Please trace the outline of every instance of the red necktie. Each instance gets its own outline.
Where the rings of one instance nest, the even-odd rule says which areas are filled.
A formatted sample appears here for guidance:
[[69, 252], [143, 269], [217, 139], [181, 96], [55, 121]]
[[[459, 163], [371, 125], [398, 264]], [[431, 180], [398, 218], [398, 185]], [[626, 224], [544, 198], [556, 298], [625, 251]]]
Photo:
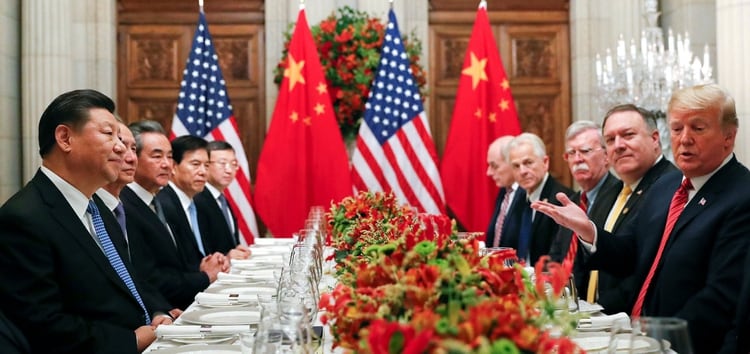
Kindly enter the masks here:
[[[574, 261], [577, 253], [578, 245], [577, 239], [578, 237], [576, 233], [573, 234], [570, 241], [570, 245], [563, 264], [567, 264], [568, 268], [569, 266], [572, 271]], [[588, 203], [586, 194], [583, 190], [581, 193], [579, 205], [584, 212], [587, 213], [587, 205]]]
[[677, 220], [683, 211], [688, 200], [688, 191], [693, 188], [689, 179], [685, 178], [680, 186], [675, 193], [671, 201], [669, 208], [668, 216], [666, 224], [657, 253], [646, 278], [641, 288], [632, 311], [632, 317], [640, 317], [646, 294], [649, 288], [650, 283], [656, 271], [665, 246]]
[[495, 230], [492, 247], [498, 247], [500, 241], [502, 229], [507, 211], [509, 203], [510, 196], [513, 191], [512, 187], [504, 187], [505, 191], [504, 197], [501, 203], [500, 211], [496, 220]]

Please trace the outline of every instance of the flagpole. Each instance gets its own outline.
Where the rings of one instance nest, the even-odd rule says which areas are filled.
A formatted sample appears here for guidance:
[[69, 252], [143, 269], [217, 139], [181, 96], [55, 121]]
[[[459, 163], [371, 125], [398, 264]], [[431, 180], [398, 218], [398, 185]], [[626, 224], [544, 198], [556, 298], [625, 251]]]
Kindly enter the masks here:
[[300, 0], [300, 10], [304, 10], [305, 8], [305, 2], [304, 0]]
[[486, 11], [487, 7], [487, 3], [486, 0], [481, 0], [479, 6], [479, 8], [484, 8]]
[[390, 10], [393, 10], [394, 0], [389, 0], [389, 4]]
[[199, 7], [199, 11], [202, 12], [203, 12], [204, 2], [204, 0], [198, 0]]

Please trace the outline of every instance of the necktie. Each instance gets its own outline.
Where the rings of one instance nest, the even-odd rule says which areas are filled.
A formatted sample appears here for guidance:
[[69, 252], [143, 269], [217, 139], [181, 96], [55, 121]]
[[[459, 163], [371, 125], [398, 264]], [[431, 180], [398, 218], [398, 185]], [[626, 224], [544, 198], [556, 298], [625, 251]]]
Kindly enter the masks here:
[[188, 205], [188, 210], [190, 218], [191, 227], [198, 247], [201, 254], [205, 256], [205, 251], [200, 232], [199, 227], [197, 216], [197, 211], [194, 202], [191, 202], [189, 206]]
[[513, 192], [513, 188], [504, 187], [504, 195], [503, 199], [501, 203], [500, 210], [496, 221], [495, 228], [493, 243], [492, 247], [498, 247], [500, 243], [500, 240], [505, 217], [507, 213], [510, 197]]
[[111, 239], [107, 232], [99, 211], [94, 201], [90, 200], [86, 211], [91, 215], [95, 233], [101, 244], [105, 254], [110, 264], [114, 269], [118, 275], [125, 284], [144, 312], [145, 324], [150, 324], [151, 320], [145, 305], [140, 295], [137, 290], [133, 281], [121, 258], [117, 252]]
[[[577, 252], [578, 246], [577, 234], [573, 233], [571, 239], [569, 248], [565, 258], [565, 264], [566, 262], [572, 271], [572, 269]], [[579, 206], [587, 214], [587, 208], [588, 202], [586, 194], [583, 190], [580, 197]]]
[[532, 216], [532, 210], [530, 207], [530, 203], [527, 198], [524, 203], [524, 206], [521, 219], [519, 236], [518, 247], [518, 258], [526, 260], [529, 256], [529, 245], [531, 236]]
[[664, 231], [654, 260], [647, 276], [641, 288], [632, 312], [632, 317], [640, 317], [646, 294], [657, 268], [665, 246], [677, 220], [683, 211], [688, 200], [688, 191], [693, 188], [689, 179], [685, 178], [675, 193], [670, 203], [668, 215]]
[[126, 221], [124, 209], [122, 202], [119, 202], [118, 204], [113, 211], [116, 218], [122, 230], [123, 234], [127, 241], [127, 234]]
[[234, 232], [234, 224], [229, 208], [228, 203], [224, 195], [220, 194], [217, 198], [218, 201], [221, 206], [222, 212], [223, 213], [229, 228], [231, 234], [235, 233]]
[[155, 212], [158, 218], [167, 230], [170, 237], [174, 245], [176, 246], [176, 242], [173, 235], [170, 227], [166, 220], [161, 204], [156, 198], [153, 198], [150, 205], [151, 209]]
[[623, 182], [623, 186], [619, 195], [605, 224], [604, 230], [610, 232], [611, 232], [624, 207], [625, 203], [627, 202], [628, 198], [632, 191], [629, 185]]

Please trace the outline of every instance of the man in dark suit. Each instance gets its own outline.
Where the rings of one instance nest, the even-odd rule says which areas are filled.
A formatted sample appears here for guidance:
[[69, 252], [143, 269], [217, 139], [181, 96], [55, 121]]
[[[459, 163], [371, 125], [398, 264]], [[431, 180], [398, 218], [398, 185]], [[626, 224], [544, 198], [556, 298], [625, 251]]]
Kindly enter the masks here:
[[[631, 104], [622, 104], [614, 107], [607, 112], [604, 119], [603, 134], [609, 160], [614, 170], [623, 181], [618, 188], [617, 200], [602, 223], [594, 222], [599, 226], [616, 235], [618, 229], [630, 222], [654, 183], [663, 175], [678, 169], [662, 155], [659, 133], [653, 113]], [[604, 312], [610, 314], [621, 312], [629, 312], [633, 305], [630, 301], [639, 286], [633, 276], [621, 277], [605, 271], [592, 270], [594, 280], [588, 283], [588, 293], [592, 293], [595, 301], [604, 307]]]
[[[598, 225], [603, 225], [620, 189], [620, 181], [608, 171], [609, 165], [600, 126], [594, 122], [583, 120], [572, 123], [566, 131], [565, 140], [566, 149], [563, 158], [567, 162], [572, 175], [577, 184], [581, 187], [581, 191], [572, 196], [571, 200], [585, 210], [592, 221]], [[567, 257], [571, 246], [572, 231], [565, 228], [560, 228], [550, 250], [550, 255], [553, 261], [561, 262]], [[588, 280], [588, 272], [584, 270], [577, 252], [573, 255], [575, 281], [579, 296], [585, 297]]]
[[[111, 99], [94, 90], [77, 90], [60, 95], [47, 108], [40, 119], [38, 136], [42, 166], [30, 182], [0, 208], [0, 309], [17, 325], [27, 338], [34, 353], [135, 353], [144, 349], [155, 339], [154, 329], [165, 317], [153, 317], [156, 311], [169, 311], [155, 307], [147, 297], [141, 297], [139, 280], [132, 276], [131, 266], [124, 257], [125, 252], [114, 240], [123, 234], [117, 234], [117, 222], [111, 214], [99, 212], [104, 206], [94, 193], [98, 188], [116, 179], [120, 171], [125, 148], [119, 138], [117, 121], [113, 115], [114, 105]], [[107, 231], [114, 232], [111, 239]]]
[[[503, 151], [514, 136], [504, 136], [497, 139], [490, 144], [487, 154], [487, 160], [488, 166], [486, 174], [492, 178], [499, 190], [496, 198], [495, 207], [486, 233], [485, 243], [486, 247], [498, 247], [503, 234], [503, 231], [507, 229], [509, 223], [505, 223], [506, 220], [511, 220], [510, 212], [515, 204], [521, 199], [525, 198], [525, 192], [519, 188], [518, 183], [515, 182], [511, 166], [505, 159]], [[515, 198], [522, 194], [524, 198]]]
[[170, 319], [177, 318], [182, 312], [179, 308], [174, 308], [166, 298], [149, 279], [155, 271], [151, 266], [153, 255], [144, 251], [145, 245], [142, 238], [133, 231], [134, 223], [127, 211], [120, 197], [122, 191], [128, 184], [133, 182], [138, 164], [135, 139], [129, 128], [124, 123], [119, 123], [121, 139], [126, 148], [122, 168], [116, 180], [97, 190], [96, 195], [101, 198], [106, 207], [115, 217], [124, 235], [124, 240], [112, 240], [116, 242], [122, 242], [122, 247], [127, 250], [127, 256], [134, 267], [135, 272], [139, 278], [145, 280], [143, 284], [145, 296], [152, 296], [154, 302], [162, 304], [161, 308], [172, 308], [167, 315]]
[[207, 176], [207, 182], [203, 191], [195, 195], [194, 199], [198, 212], [199, 222], [206, 247], [208, 252], [219, 252], [225, 254], [231, 259], [246, 259], [251, 255], [248, 247], [240, 243], [237, 221], [223, 192], [234, 180], [239, 166], [233, 147], [225, 141], [212, 141], [207, 144], [207, 149], [209, 156], [209, 166]]
[[542, 255], [549, 254], [552, 242], [560, 227], [552, 219], [541, 213], [537, 213], [529, 207], [530, 202], [541, 200], [550, 200], [557, 203], [554, 197], [558, 191], [572, 196], [573, 191], [561, 184], [548, 173], [549, 161], [544, 143], [538, 136], [530, 133], [523, 133], [513, 139], [509, 144], [506, 151], [508, 160], [512, 167], [515, 181], [526, 191], [527, 198], [519, 202], [511, 213], [513, 221], [509, 223], [506, 237], [501, 238], [501, 246], [516, 248], [519, 259], [529, 261], [533, 266]]
[[159, 192], [156, 197], [163, 207], [165, 216], [178, 245], [183, 258], [190, 267], [197, 269], [206, 262], [218, 263], [223, 271], [229, 271], [229, 262], [223, 254], [218, 252], [212, 252], [206, 249], [206, 238], [201, 233], [196, 208], [193, 197], [204, 190], [209, 162], [208, 153], [206, 147], [207, 143], [204, 139], [193, 136], [181, 136], [171, 141], [173, 159], [172, 172], [173, 180]]
[[168, 225], [161, 206], [155, 195], [169, 182], [172, 166], [172, 148], [164, 130], [158, 122], [147, 120], [131, 123], [129, 126], [135, 137], [138, 162], [133, 182], [121, 190], [120, 197], [123, 202], [127, 218], [127, 228], [135, 247], [136, 265], [137, 270], [147, 275], [149, 281], [176, 307], [184, 309], [192, 303], [195, 295], [206, 288], [216, 278], [222, 267], [215, 258], [210, 258], [198, 265], [189, 265], [180, 251], [179, 247], [192, 247], [192, 244], [178, 243]]
[[587, 251], [591, 252], [589, 264], [620, 275], [634, 274], [639, 284], [631, 316], [673, 316], [687, 320], [694, 350], [698, 353], [717, 352], [730, 329], [735, 314], [750, 230], [750, 194], [742, 192], [750, 182], [750, 171], [735, 159], [733, 151], [738, 125], [733, 97], [716, 84], [708, 84], [682, 89], [674, 93], [668, 105], [668, 121], [674, 158], [680, 172], [665, 174], [652, 187], [653, 192], [647, 195], [634, 220], [615, 237], [604, 229], [595, 227], [581, 210], [562, 194], [558, 196], [564, 206], [543, 202], [534, 203], [534, 207], [577, 233]]

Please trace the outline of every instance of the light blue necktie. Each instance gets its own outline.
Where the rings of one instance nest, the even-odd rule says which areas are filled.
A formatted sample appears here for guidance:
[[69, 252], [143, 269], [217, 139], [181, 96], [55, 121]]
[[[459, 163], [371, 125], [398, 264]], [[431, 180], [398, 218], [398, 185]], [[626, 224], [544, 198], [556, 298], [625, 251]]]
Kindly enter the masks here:
[[200, 233], [197, 215], [197, 211], [194, 202], [191, 202], [188, 208], [188, 213], [189, 211], [191, 225], [194, 235], [196, 241], [201, 254], [205, 256], [205, 250], [202, 242], [202, 238]]
[[95, 233], [99, 240], [106, 256], [109, 262], [144, 311], [144, 316], [147, 326], [152, 322], [144, 303], [136, 288], [134, 283], [129, 273], [117, 251], [110, 237], [107, 232], [99, 211], [94, 201], [90, 200], [86, 211], [91, 214]]

